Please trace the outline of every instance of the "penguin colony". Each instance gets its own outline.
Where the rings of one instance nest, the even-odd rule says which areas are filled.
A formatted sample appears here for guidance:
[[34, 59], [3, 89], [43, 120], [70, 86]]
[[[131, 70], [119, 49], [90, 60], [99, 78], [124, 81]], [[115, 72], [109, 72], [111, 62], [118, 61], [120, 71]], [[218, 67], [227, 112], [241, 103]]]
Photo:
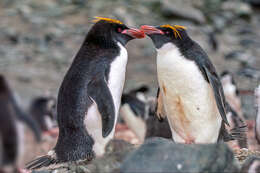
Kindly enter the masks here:
[[[59, 163], [83, 160], [91, 160], [104, 154], [106, 144], [113, 138], [122, 98], [122, 106], [127, 105], [127, 109], [132, 111], [135, 115], [140, 114], [139, 118], [145, 120], [149, 118], [151, 114], [158, 117], [160, 121], [167, 117], [166, 123], [164, 127], [168, 128], [169, 134], [167, 137], [171, 137], [175, 142], [188, 144], [197, 143], [213, 143], [223, 141], [235, 140], [236, 136], [228, 133], [225, 127], [230, 125], [227, 118], [228, 106], [225, 97], [221, 81], [213, 65], [204, 50], [194, 41], [188, 35], [185, 27], [177, 25], [172, 26], [170, 25], [153, 26], [143, 25], [140, 29], [130, 28], [118, 20], [108, 18], [96, 17], [94, 24], [87, 35], [64, 78], [58, 93], [57, 106], [57, 118], [59, 130], [59, 136], [55, 147], [45, 155], [34, 160], [27, 164], [27, 169], [36, 169], [41, 167]], [[136, 95], [140, 92], [146, 92], [145, 88], [131, 92], [121, 98], [124, 85], [127, 61], [127, 51], [125, 47], [130, 40], [144, 38], [146, 34], [153, 40], [157, 53], [157, 75], [159, 85], [155, 108], [151, 109], [141, 97]], [[144, 138], [145, 133], [141, 133], [139, 138]]]

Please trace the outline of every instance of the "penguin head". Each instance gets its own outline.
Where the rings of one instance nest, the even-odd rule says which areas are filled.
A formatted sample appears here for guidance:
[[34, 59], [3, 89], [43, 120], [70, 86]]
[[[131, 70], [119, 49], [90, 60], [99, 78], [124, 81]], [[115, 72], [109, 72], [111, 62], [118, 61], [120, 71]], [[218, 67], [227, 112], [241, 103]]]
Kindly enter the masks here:
[[89, 32], [87, 37], [87, 41], [95, 42], [99, 44], [105, 44], [108, 46], [110, 46], [106, 44], [111, 44], [115, 42], [119, 42], [123, 45], [126, 45], [127, 42], [133, 39], [138, 38], [144, 38], [145, 36], [144, 32], [138, 29], [134, 28], [130, 28], [128, 27], [120, 21], [118, 20], [108, 18], [96, 17], [96, 19], [92, 22], [96, 22]]
[[153, 26], [145, 25], [144, 25], [139, 28], [143, 31], [143, 32], [151, 38], [156, 48], [159, 49], [163, 46], [168, 43], [171, 43], [178, 47], [182, 46], [183, 43], [185, 43], [188, 37], [188, 36], [185, 30], [186, 30], [186, 27], [177, 25], [172, 26], [170, 25]]

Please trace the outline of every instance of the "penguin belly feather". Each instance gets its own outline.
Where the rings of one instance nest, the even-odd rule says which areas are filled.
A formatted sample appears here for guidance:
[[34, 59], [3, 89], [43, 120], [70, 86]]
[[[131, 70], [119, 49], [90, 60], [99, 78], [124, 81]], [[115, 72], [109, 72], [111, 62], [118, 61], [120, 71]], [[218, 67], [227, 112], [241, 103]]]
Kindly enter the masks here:
[[162, 92], [164, 108], [170, 125], [174, 141], [182, 143], [212, 143], [217, 142], [221, 125], [222, 119], [218, 110], [214, 96], [213, 90], [209, 83], [204, 79], [202, 74], [194, 61], [186, 59], [174, 45], [167, 45], [166, 43], [165, 48], [158, 49], [157, 66], [158, 78], [160, 87]]
[[114, 137], [115, 127], [121, 102], [121, 97], [123, 90], [125, 79], [126, 66], [128, 58], [127, 57], [127, 51], [119, 42], [118, 44], [120, 48], [120, 53], [113, 61], [110, 66], [110, 70], [108, 79], [107, 84], [112, 96], [113, 100], [113, 104], [115, 108], [115, 120], [114, 124], [113, 129], [109, 135], [107, 137], [103, 138], [102, 133], [102, 120], [101, 115], [98, 109], [97, 105], [93, 99], [93, 104], [89, 107], [87, 112], [86, 113], [84, 123], [87, 130], [90, 135], [94, 140], [94, 144], [93, 149], [95, 153], [98, 157], [103, 155], [105, 152], [105, 147], [108, 142]]

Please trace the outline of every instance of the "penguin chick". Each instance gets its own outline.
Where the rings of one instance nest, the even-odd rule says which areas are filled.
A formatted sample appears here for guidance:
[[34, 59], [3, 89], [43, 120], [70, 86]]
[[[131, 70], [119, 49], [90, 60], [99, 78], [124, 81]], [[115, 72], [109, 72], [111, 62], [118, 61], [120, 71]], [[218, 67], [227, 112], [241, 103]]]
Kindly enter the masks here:
[[[246, 126], [246, 124], [245, 119], [244, 119], [241, 105], [241, 101], [239, 96], [239, 92], [237, 88], [237, 86], [234, 80], [233, 76], [230, 72], [226, 71], [224, 71], [221, 75], [221, 81], [223, 88], [225, 97], [226, 97], [229, 109], [226, 111], [228, 112], [227, 115], [228, 122], [230, 123], [230, 129], [238, 129], [241, 127]], [[243, 133], [241, 130], [241, 139], [238, 139], [238, 144], [240, 148], [246, 148], [248, 147], [246, 133]]]
[[120, 21], [113, 19], [97, 17], [94, 25], [88, 33], [71, 66], [66, 74], [59, 90], [57, 104], [57, 117], [59, 129], [59, 135], [57, 143], [54, 149], [50, 151], [47, 155], [39, 158], [26, 165], [28, 169], [34, 169], [56, 163], [81, 160], [91, 160], [96, 156], [101, 156], [105, 151], [106, 144], [113, 138], [120, 105], [122, 92], [125, 80], [125, 75], [127, 60], [127, 51], [125, 47], [128, 41], [137, 38], [144, 38], [144, 33], [137, 29], [129, 28]]
[[152, 39], [157, 51], [157, 72], [159, 85], [157, 115], [160, 118], [167, 116], [171, 128], [173, 140], [180, 143], [214, 143], [221, 139], [222, 139], [220, 130], [224, 131], [224, 123], [228, 124], [226, 116], [226, 103], [221, 83], [214, 67], [207, 55], [199, 45], [189, 37], [186, 32], [185, 27], [181, 26], [162, 25], [157, 27], [144, 25], [140, 28]]
[[155, 117], [155, 98], [149, 97], [148, 98], [146, 93], [150, 90], [147, 86], [142, 86], [142, 87], [132, 90], [130, 92], [122, 94], [122, 99], [120, 111], [120, 114], [124, 121], [127, 125], [138, 137], [141, 142], [145, 140], [144, 139], [157, 136], [157, 137], [172, 138], [171, 133], [171, 131], [167, 120], [162, 122], [159, 122]]
[[16, 169], [19, 165], [22, 158], [24, 147], [24, 128], [22, 123], [27, 124], [29, 128], [33, 131], [38, 142], [41, 138], [40, 130], [37, 125], [19, 106], [16, 100], [13, 95], [12, 91], [9, 87], [7, 82], [4, 76], [0, 74], [0, 129], [1, 157], [2, 159], [1, 168], [5, 169], [7, 167], [11, 167], [11, 169]]
[[255, 101], [257, 112], [255, 124], [255, 136], [258, 143], [259, 145], [260, 143], [260, 84], [255, 90]]
[[43, 97], [38, 97], [34, 98], [30, 106], [29, 110], [30, 114], [38, 124], [40, 127], [42, 132], [45, 132], [49, 130], [54, 127], [55, 127], [56, 123], [56, 102], [55, 98], [51, 97], [45, 97], [41, 96]]

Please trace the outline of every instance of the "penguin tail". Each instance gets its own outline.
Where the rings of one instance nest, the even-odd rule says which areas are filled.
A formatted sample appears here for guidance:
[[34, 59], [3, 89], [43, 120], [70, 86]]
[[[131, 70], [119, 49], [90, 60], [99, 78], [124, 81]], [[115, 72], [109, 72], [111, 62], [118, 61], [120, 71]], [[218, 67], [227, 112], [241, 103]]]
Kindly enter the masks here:
[[58, 163], [58, 159], [57, 161], [54, 151], [50, 151], [48, 154], [37, 158], [34, 160], [26, 164], [25, 168], [29, 170], [38, 169], [40, 168], [49, 166], [53, 164], [57, 164]]
[[234, 141], [235, 140], [244, 140], [246, 137], [246, 133], [248, 130], [247, 125], [243, 125], [243, 126], [236, 127], [230, 130], [230, 134]]

